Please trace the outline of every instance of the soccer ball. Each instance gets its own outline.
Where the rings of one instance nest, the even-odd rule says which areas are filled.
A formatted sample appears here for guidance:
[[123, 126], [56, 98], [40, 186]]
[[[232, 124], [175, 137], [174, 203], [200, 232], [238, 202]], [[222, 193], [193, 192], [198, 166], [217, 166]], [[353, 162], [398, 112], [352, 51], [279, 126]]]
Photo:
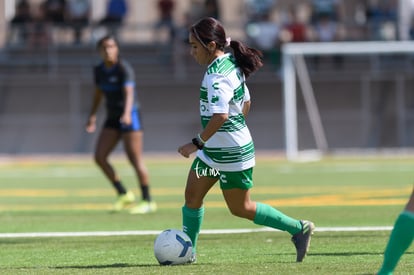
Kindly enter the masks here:
[[183, 231], [175, 229], [167, 229], [160, 233], [155, 240], [154, 245], [154, 254], [158, 262], [162, 265], [174, 265], [185, 264], [189, 262], [192, 254], [192, 243], [190, 238]]

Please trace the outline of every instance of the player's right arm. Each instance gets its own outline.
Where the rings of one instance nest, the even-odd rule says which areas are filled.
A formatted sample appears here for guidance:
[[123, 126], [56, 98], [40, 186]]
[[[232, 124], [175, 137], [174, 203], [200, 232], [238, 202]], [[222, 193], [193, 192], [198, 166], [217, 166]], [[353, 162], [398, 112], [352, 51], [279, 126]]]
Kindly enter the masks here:
[[96, 128], [96, 114], [100, 104], [102, 100], [103, 94], [101, 90], [97, 87], [96, 86], [91, 109], [89, 115], [86, 126], [86, 130], [88, 133], [92, 133], [95, 132]]

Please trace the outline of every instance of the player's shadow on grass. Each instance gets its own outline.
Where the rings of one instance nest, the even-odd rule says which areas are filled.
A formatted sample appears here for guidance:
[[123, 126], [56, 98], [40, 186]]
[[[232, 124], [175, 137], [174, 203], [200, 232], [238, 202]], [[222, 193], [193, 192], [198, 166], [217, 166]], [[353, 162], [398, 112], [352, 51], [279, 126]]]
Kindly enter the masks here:
[[376, 255], [380, 255], [383, 253], [381, 252], [328, 252], [326, 253], [309, 253], [308, 256], [332, 256], [336, 257], [341, 256], [353, 256]]
[[[377, 255], [383, 255], [383, 251], [380, 251], [376, 252], [340, 252], [314, 253], [309, 253], [308, 256], [348, 256], [352, 256]], [[414, 252], [407, 252], [404, 254], [414, 254]]]
[[62, 269], [90, 269], [109, 268], [116, 268], [135, 267], [142, 267], [159, 266], [159, 264], [134, 264], [120, 263], [116, 263], [114, 264], [92, 265], [83, 265], [63, 266], [57, 266], [51, 267], [49, 268]]

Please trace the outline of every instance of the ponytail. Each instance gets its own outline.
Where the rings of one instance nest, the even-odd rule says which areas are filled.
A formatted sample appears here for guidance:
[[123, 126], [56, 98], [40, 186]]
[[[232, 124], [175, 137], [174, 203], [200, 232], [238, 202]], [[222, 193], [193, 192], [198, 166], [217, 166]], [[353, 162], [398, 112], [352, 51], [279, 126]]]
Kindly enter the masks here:
[[234, 56], [236, 60], [237, 65], [241, 68], [246, 78], [247, 78], [253, 73], [263, 66], [263, 62], [262, 59], [263, 55], [261, 51], [249, 47], [245, 45], [241, 42], [232, 40], [229, 45], [231, 49], [232, 48]]

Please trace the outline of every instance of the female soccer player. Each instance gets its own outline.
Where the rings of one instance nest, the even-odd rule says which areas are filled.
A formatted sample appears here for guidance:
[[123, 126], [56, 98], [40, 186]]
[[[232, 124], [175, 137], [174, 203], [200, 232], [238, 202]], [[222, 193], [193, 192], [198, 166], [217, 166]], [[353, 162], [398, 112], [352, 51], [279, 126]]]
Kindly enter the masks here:
[[381, 269], [377, 274], [380, 275], [392, 275], [401, 257], [412, 243], [414, 238], [414, 187], [412, 193], [404, 210], [400, 214], [395, 223], [392, 231], [387, 245], [384, 254], [384, 258]]
[[[289, 232], [297, 252], [296, 262], [301, 262], [307, 253], [314, 228], [313, 222], [293, 219], [270, 206], [250, 200], [250, 189], [253, 185], [252, 173], [255, 162], [255, 154], [253, 142], [245, 120], [250, 106], [250, 96], [249, 91], [245, 83], [245, 79], [262, 66], [261, 53], [255, 49], [247, 47], [243, 43], [226, 39], [225, 31], [221, 23], [213, 18], [208, 17], [200, 20], [190, 28], [189, 41], [191, 48], [191, 54], [198, 63], [207, 67], [200, 89], [200, 109], [202, 132], [192, 139], [192, 141], [179, 147], [178, 152], [183, 156], [187, 158], [193, 153], [197, 151], [197, 155], [190, 169], [185, 190], [185, 204], [182, 209], [183, 229], [189, 236], [193, 243], [193, 258], [191, 262], [195, 262], [197, 241], [204, 214], [203, 200], [212, 186], [218, 181], [227, 206], [233, 215], [251, 220], [256, 224], [270, 227]], [[233, 53], [225, 53], [225, 47], [230, 47]]]
[[114, 37], [110, 36], [106, 36], [98, 41], [97, 46], [103, 61], [94, 68], [95, 90], [91, 111], [87, 122], [86, 129], [89, 133], [95, 132], [96, 128], [96, 113], [103, 98], [105, 98], [107, 116], [97, 142], [95, 154], [95, 161], [112, 184], [118, 194], [118, 198], [113, 207], [113, 211], [119, 211], [131, 205], [136, 200], [133, 192], [127, 190], [122, 184], [120, 178], [108, 160], [109, 155], [121, 139], [126, 153], [126, 154], [137, 175], [142, 195], [142, 201], [130, 210], [130, 214], [143, 214], [156, 211], [156, 204], [151, 199], [149, 188], [149, 176], [142, 157], [142, 144], [143, 134], [136, 92], [134, 71], [128, 62], [119, 58], [119, 47]]

